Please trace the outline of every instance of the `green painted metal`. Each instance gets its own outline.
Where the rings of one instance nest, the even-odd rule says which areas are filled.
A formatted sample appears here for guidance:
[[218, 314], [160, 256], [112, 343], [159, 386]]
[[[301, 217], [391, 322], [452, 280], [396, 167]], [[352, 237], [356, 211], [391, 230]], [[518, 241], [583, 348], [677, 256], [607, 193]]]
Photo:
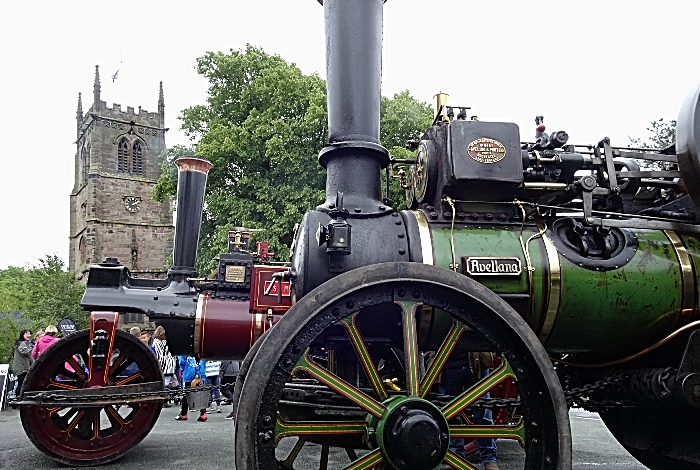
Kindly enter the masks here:
[[[386, 408], [384, 415], [378, 419], [374, 418], [369, 420], [369, 426], [375, 429], [374, 437], [376, 438], [376, 442], [380, 449], [385, 449], [384, 434], [385, 436], [385, 428], [387, 419], [392, 413], [403, 405], [407, 403], [419, 401], [428, 406], [435, 409], [437, 416], [443, 416], [435, 405], [428, 401], [420, 398], [405, 396], [393, 396], [382, 403]], [[396, 467], [387, 456], [385, 451], [383, 452], [385, 461], [393, 465], [391, 467]], [[443, 424], [446, 428], [448, 425], [446, 420], [444, 420]]]
[[359, 360], [365, 371], [371, 383], [379, 401], [385, 400], [388, 396], [386, 390], [372, 359], [368, 349], [358, 328], [356, 322], [356, 314], [343, 319], [339, 322], [346, 330], [356, 352]]
[[[486, 227], [455, 227], [454, 237], [451, 236], [451, 226], [431, 224], [431, 228], [435, 265], [449, 269], [452, 259], [451, 239], [454, 239], [455, 257], [461, 273], [461, 257], [468, 256], [516, 257], [520, 259], [523, 270], [522, 276], [477, 276], [473, 278], [498, 294], [522, 294], [531, 295], [529, 314], [524, 318], [535, 331], [539, 331], [544, 320], [543, 311], [546, 307], [547, 281], [547, 258], [541, 238], [537, 237], [531, 240], [528, 244], [531, 262], [535, 269], [532, 274], [532, 294], [525, 269], [527, 265], [520, 243], [520, 227], [511, 226], [499, 227], [494, 226]], [[523, 230], [522, 237], [525, 242], [540, 231], [533, 227], [527, 227]]]
[[499, 425], [489, 426], [467, 425], [452, 425], [450, 428], [450, 437], [471, 439], [482, 438], [511, 439], [517, 440], [524, 446], [526, 437], [525, 428], [525, 424], [522, 417], [513, 425]]
[[621, 268], [604, 272], [593, 271], [580, 268], [561, 256], [562, 278], [561, 301], [557, 318], [546, 346], [551, 351], [582, 352], [604, 352], [607, 357], [636, 351], [662, 338], [675, 329], [680, 314], [682, 281], [679, 263], [671, 243], [662, 231], [634, 231], [639, 241], [638, 251], [628, 264]]
[[[442, 335], [445, 339], [440, 347], [437, 351], [435, 356], [421, 383], [420, 394], [422, 398], [426, 397], [436, 381], [441, 372], [444, 365], [453, 350], [466, 327], [463, 323], [452, 321], [452, 327], [447, 335]], [[442, 312], [441, 317], [452, 318], [446, 313]]]
[[299, 360], [292, 372], [293, 375], [300, 371], [304, 371], [312, 375], [323, 383], [361, 407], [368, 412], [377, 417], [381, 417], [385, 409], [383, 405], [334, 374], [314, 363], [308, 355], [308, 350]]
[[[452, 236], [449, 224], [430, 224], [435, 265], [449, 269], [452, 262], [452, 238], [457, 263], [461, 272], [461, 258], [467, 256], [519, 257], [524, 268], [521, 276], [473, 276], [478, 281], [498, 294], [527, 294], [531, 296], [528, 310], [523, 316], [537, 334], [541, 333], [546, 320], [553, 323], [550, 333], [541, 335], [548, 352], [584, 353], [599, 359], [614, 358], [643, 349], [669, 334], [681, 325], [699, 317], [697, 285], [700, 269], [700, 242], [696, 236], [679, 235], [691, 266], [683, 277], [679, 253], [665, 232], [657, 230], [633, 230], [639, 244], [636, 254], [625, 266], [607, 271], [582, 268], [558, 254], [561, 276], [561, 286], [552, 286], [549, 275], [550, 266], [542, 237], [534, 237], [528, 245], [532, 267], [532, 289], [525, 269], [527, 265], [520, 242], [520, 227], [486, 227], [456, 226]], [[692, 288], [693, 308], [681, 317], [684, 286], [688, 297]], [[436, 313], [433, 328], [443, 333], [449, 329], [448, 320]], [[548, 306], [550, 291], [559, 302], [558, 308], [548, 312]], [[534, 227], [526, 227], [521, 238], [525, 241], [539, 231]], [[559, 296], [549, 290], [554, 287], [562, 288]]]
[[441, 410], [447, 420], [452, 419], [468, 406], [487, 393], [494, 387], [507, 378], [516, 378], [514, 373], [508, 361], [504, 358], [499, 367], [490, 374], [465, 391], [453, 401], [446, 405]]
[[695, 281], [694, 286], [694, 310], [692, 320], [700, 320], [700, 288], [698, 284], [700, 283], [700, 238], [693, 236], [684, 235], [680, 237], [689, 254], [693, 266], [693, 270]]
[[420, 385], [418, 356], [418, 348], [416, 328], [416, 314], [417, 310], [422, 304], [414, 301], [398, 300], [394, 302], [402, 308], [402, 315], [405, 364], [408, 394], [415, 397], [420, 396]]
[[275, 445], [283, 438], [292, 436], [303, 437], [327, 435], [363, 435], [367, 434], [367, 422], [327, 421], [289, 422], [284, 421], [278, 416], [275, 427]]

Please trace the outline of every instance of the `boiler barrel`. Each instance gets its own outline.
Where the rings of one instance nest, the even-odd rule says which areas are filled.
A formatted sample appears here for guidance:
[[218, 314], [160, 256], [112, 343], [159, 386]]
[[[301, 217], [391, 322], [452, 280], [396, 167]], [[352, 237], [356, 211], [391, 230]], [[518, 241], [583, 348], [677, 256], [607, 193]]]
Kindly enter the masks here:
[[212, 298], [209, 294], [200, 294], [197, 301], [194, 332], [194, 353], [205, 359], [223, 359], [242, 360], [253, 344], [266, 331], [281, 318], [281, 314], [251, 313], [250, 308], [250, 301]]
[[[700, 266], [700, 239], [670, 231], [631, 229], [627, 232], [635, 239], [635, 246], [627, 252], [619, 266], [586, 266], [565, 256], [552, 240], [555, 235], [548, 231], [542, 236], [535, 237], [527, 244], [532, 270], [530, 279], [527, 262], [520, 243], [520, 226], [475, 226], [455, 225], [454, 233], [448, 224], [429, 224], [420, 211], [403, 211], [404, 218], [415, 220], [416, 233], [411, 237], [411, 252], [425, 262], [449, 269], [452, 262], [452, 239], [458, 269], [497, 293], [514, 306], [530, 325], [550, 352], [588, 353], [596, 357], [633, 353], [652, 344], [682, 326], [700, 318], [696, 290], [696, 280]], [[522, 235], [523, 243], [540, 231], [535, 227], [526, 227]], [[523, 267], [520, 273], [515, 273], [508, 260]], [[471, 273], [466, 273], [469, 259]]]

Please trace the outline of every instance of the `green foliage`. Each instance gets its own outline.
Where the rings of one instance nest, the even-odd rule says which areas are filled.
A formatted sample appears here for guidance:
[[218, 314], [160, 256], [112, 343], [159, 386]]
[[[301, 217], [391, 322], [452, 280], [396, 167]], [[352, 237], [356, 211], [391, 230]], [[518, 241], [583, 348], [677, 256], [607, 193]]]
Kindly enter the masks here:
[[294, 222], [298, 222], [304, 213], [323, 199], [324, 173], [316, 161], [326, 136], [326, 114], [325, 83], [316, 75], [305, 75], [294, 65], [250, 45], [243, 51], [232, 51], [228, 54], [208, 52], [197, 60], [199, 72], [210, 81], [207, 104], [184, 109], [181, 116], [186, 134], [199, 141], [196, 146], [197, 155], [209, 159], [214, 165], [207, 184], [206, 210], [203, 218], [199, 249], [200, 271], [213, 267], [211, 260], [227, 249], [227, 231], [235, 225], [264, 231], [252, 234], [251, 241], [265, 240], [270, 242], [270, 250], [284, 260], [287, 256]]
[[[675, 143], [676, 120], [671, 120], [666, 123], [662, 117], [657, 121], [652, 121], [651, 126], [646, 129], [649, 133], [649, 140], [646, 141], [641, 138], [628, 136], [630, 142], [630, 146], [638, 148], [663, 149]], [[669, 169], [669, 164], [662, 162], [654, 162], [646, 160], [637, 160], [641, 168], [647, 170], [658, 170]]]
[[[380, 138], [382, 143], [390, 152], [392, 159], [415, 159], [415, 152], [406, 149], [406, 142], [419, 140], [424, 131], [432, 124], [433, 112], [431, 106], [427, 103], [418, 101], [410, 95], [410, 91], [406, 90], [402, 92], [394, 94], [393, 98], [382, 97], [381, 101]], [[390, 184], [390, 205], [397, 210], [405, 209], [405, 200], [404, 191], [400, 186], [399, 180], [391, 177]]]
[[[267, 241], [278, 259], [287, 260], [295, 222], [300, 222], [303, 215], [325, 200], [325, 171], [318, 163], [318, 154], [327, 140], [326, 83], [316, 75], [304, 75], [296, 66], [249, 44], [244, 51], [208, 52], [197, 60], [197, 71], [210, 82], [206, 104], [187, 108], [181, 112], [182, 128], [195, 143], [196, 154], [211, 161], [214, 167], [209, 174], [199, 248], [198, 270], [204, 274], [214, 267], [213, 259], [228, 249], [227, 234], [232, 227], [239, 226], [262, 230], [251, 235], [251, 247], [256, 241]], [[382, 98], [382, 143], [400, 158], [412, 158], [412, 153], [403, 148], [407, 140], [417, 138], [430, 123], [430, 108], [418, 102], [406, 91], [395, 95], [393, 99]], [[164, 171], [153, 195], [160, 200], [176, 192], [176, 174], [170, 162], [179, 150], [170, 148], [164, 158]], [[398, 200], [403, 200], [402, 191], [397, 185], [392, 192], [399, 195]]]
[[88, 324], [88, 316], [79, 306], [85, 287], [75, 280], [73, 276], [66, 271], [63, 261], [55, 255], [48, 255], [38, 261], [38, 265], [21, 268], [11, 267], [0, 271], [0, 323], [0, 362], [12, 354], [12, 348], [22, 328], [30, 328], [33, 332], [50, 324], [56, 325], [62, 318], [71, 318], [79, 328], [86, 328]]
[[164, 150], [159, 156], [162, 172], [160, 177], [152, 192], [153, 199], [160, 202], [165, 202], [167, 198], [176, 194], [177, 186], [177, 179], [178, 171], [174, 161], [181, 157], [194, 155], [195, 153], [193, 146], [175, 145]]
[[657, 121], [652, 121], [651, 126], [646, 129], [650, 134], [648, 142], [638, 137], [629, 137], [630, 143], [631, 146], [636, 147], [660, 149], [667, 147], [675, 142], [676, 120], [671, 120], [667, 122], [662, 118]]

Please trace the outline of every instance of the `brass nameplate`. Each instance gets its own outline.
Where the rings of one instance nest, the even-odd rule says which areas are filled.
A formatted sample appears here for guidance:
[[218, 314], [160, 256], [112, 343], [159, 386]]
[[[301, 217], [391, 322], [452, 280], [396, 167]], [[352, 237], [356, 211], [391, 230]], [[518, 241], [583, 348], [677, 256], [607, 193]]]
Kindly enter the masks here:
[[226, 282], [237, 283], [241, 283], [245, 282], [245, 273], [246, 271], [245, 266], [232, 266], [228, 265], [230, 266], [226, 266], [225, 279]]
[[473, 141], [468, 144], [468, 154], [477, 162], [488, 164], [498, 162], [504, 158], [506, 153], [506, 150], [503, 144], [496, 140], [487, 138], [480, 138]]
[[522, 272], [521, 260], [516, 257], [463, 257], [462, 259], [465, 274], [476, 276], [488, 275], [511, 276], [519, 276]]

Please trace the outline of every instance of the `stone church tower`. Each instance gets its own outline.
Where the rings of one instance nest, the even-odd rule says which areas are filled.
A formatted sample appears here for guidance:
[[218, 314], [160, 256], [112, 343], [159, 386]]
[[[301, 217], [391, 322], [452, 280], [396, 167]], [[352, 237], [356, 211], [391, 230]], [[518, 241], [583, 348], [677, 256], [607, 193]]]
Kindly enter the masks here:
[[83, 115], [81, 93], [78, 98], [74, 188], [70, 196], [70, 227], [69, 270], [84, 281], [89, 265], [102, 262], [106, 257], [113, 257], [128, 268], [135, 277], [152, 278], [163, 277], [167, 271], [166, 260], [172, 252], [174, 228], [169, 204], [152, 201], [151, 192], [161, 173], [159, 154], [165, 149], [164, 104], [162, 81], [160, 87], [157, 112], [148, 112], [139, 106], [137, 112], [130, 106], [124, 112], [118, 103], [109, 108], [101, 99], [99, 69], [96, 65], [94, 88], [93, 106]]

